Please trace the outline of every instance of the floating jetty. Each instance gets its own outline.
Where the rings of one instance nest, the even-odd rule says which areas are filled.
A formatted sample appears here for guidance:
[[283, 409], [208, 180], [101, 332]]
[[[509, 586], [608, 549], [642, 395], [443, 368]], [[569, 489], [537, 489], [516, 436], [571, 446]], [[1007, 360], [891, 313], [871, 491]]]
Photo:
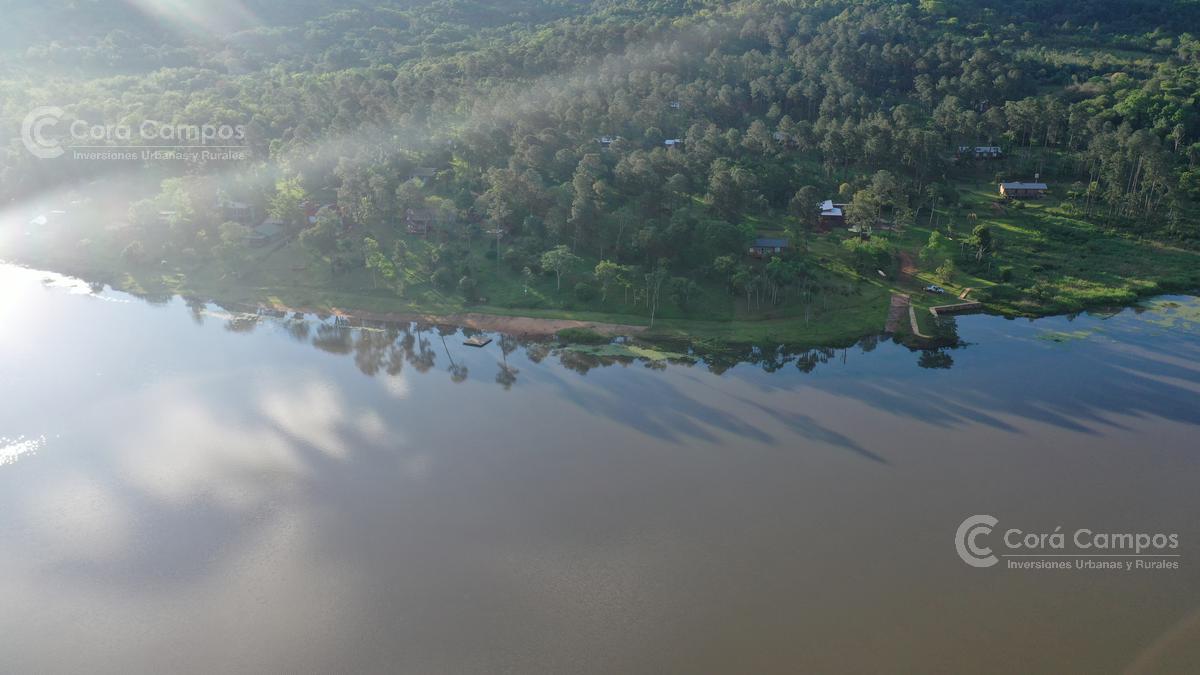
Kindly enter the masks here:
[[957, 314], [978, 311], [983, 308], [983, 303], [979, 302], [966, 302], [962, 303], [931, 307], [930, 311], [933, 316], [938, 317], [944, 314]]
[[467, 346], [479, 348], [485, 347], [493, 341], [492, 338], [483, 336], [474, 336], [465, 340], [463, 344]]

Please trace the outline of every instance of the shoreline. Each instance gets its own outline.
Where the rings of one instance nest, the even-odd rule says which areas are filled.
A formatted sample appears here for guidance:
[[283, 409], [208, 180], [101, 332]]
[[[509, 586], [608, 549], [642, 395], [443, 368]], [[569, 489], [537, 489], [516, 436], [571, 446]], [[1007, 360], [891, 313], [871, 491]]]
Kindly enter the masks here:
[[[664, 319], [654, 327], [600, 318], [574, 318], [567, 316], [532, 316], [502, 307], [486, 307], [495, 311], [456, 311], [440, 312], [433, 308], [390, 311], [374, 311], [341, 304], [320, 308], [271, 300], [266, 292], [259, 292], [264, 296], [260, 301], [244, 298], [223, 298], [211, 292], [186, 292], [175, 289], [162, 289], [172, 298], [194, 298], [220, 306], [252, 313], [264, 308], [276, 312], [335, 316], [351, 321], [394, 323], [421, 322], [441, 326], [450, 326], [530, 338], [551, 337], [566, 329], [588, 330], [604, 337], [635, 337], [650, 342], [668, 342], [684, 340], [690, 342], [721, 341], [731, 345], [748, 345], [773, 342], [779, 345], [813, 347], [841, 347], [869, 336], [887, 334], [882, 324], [875, 330], [864, 330], [854, 335], [847, 333], [830, 339], [816, 340], [800, 336], [799, 317], [787, 317], [720, 322], [697, 319]], [[1167, 295], [1200, 296], [1200, 289], [1185, 290], [1181, 289], [1136, 295], [1133, 301], [1118, 305], [1099, 303], [1073, 311], [1011, 312], [987, 303], [976, 313], [1011, 319], [1032, 319], [1072, 315], [1092, 311], [1130, 308], [1149, 298]], [[85, 283], [102, 283], [114, 290], [140, 298], [152, 297], [153, 293], [138, 291], [93, 271], [70, 270], [68, 265], [59, 270], [43, 264], [35, 264], [13, 259], [0, 259], [0, 264], [11, 265], [35, 272], [69, 277]], [[777, 331], [782, 339], [755, 341], [726, 340], [724, 336], [738, 328], [758, 328]], [[899, 341], [915, 349], [945, 348], [945, 341], [932, 336], [912, 335], [903, 329], [894, 333]], [[242, 287], [247, 294], [253, 295], [254, 288]], [[628, 315], [610, 314], [615, 319]]]
[[[482, 305], [470, 310], [456, 308], [416, 307], [386, 311], [356, 308], [351, 300], [364, 294], [338, 291], [348, 300], [317, 306], [302, 302], [280, 301], [276, 295], [286, 290], [238, 285], [218, 289], [205, 285], [189, 288], [160, 287], [151, 289], [123, 281], [120, 275], [132, 281], [135, 270], [111, 269], [46, 260], [29, 261], [10, 256], [0, 262], [36, 272], [66, 276], [91, 284], [100, 283], [114, 290], [140, 298], [167, 297], [191, 298], [248, 313], [264, 309], [278, 312], [336, 316], [352, 321], [419, 322], [509, 334], [519, 337], [549, 337], [564, 329], [586, 329], [606, 337], [631, 336], [647, 342], [709, 342], [717, 345], [746, 346], [772, 344], [811, 348], [848, 346], [867, 336], [884, 334], [886, 308], [881, 308], [878, 324], [862, 325], [854, 330], [822, 331], [823, 324], [806, 325], [802, 316], [725, 321], [687, 318], [659, 318], [653, 328], [648, 325], [648, 318], [624, 314], [583, 311], [572, 317], [568, 310], [537, 310], [544, 316], [534, 316], [521, 309]], [[755, 335], [751, 338], [744, 337], [747, 331]], [[647, 321], [642, 325], [630, 319]]]

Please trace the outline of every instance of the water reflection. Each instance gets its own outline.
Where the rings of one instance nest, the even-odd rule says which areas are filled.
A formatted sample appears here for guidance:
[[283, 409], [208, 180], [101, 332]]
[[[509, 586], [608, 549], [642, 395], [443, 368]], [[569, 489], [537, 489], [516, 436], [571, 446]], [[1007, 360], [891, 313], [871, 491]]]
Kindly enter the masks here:
[[520, 347], [519, 343], [513, 336], [507, 335], [500, 336], [499, 342], [502, 358], [501, 362], [497, 364], [499, 369], [495, 377], [495, 382], [506, 390], [511, 390], [512, 386], [516, 383], [517, 377], [520, 371], [515, 367], [508, 363], [508, 356], [514, 352]]
[[[1029, 322], [965, 316], [955, 323], [970, 345], [922, 352], [875, 336], [838, 348], [698, 351], [675, 345], [648, 357], [623, 344], [585, 348], [501, 335], [481, 350], [461, 344], [474, 333], [425, 323], [375, 324], [311, 315], [277, 315], [180, 299], [162, 311], [36, 288], [22, 302], [23, 324], [0, 334], [7, 355], [0, 374], [11, 397], [1, 409], [0, 508], [0, 634], [5, 635], [5, 668], [19, 672], [78, 671], [100, 662], [115, 670], [482, 672], [737, 672], [753, 661], [761, 671], [918, 670], [962, 637], [972, 649], [949, 660], [1007, 662], [1013, 640], [982, 644], [968, 638], [1035, 630], [1055, 646], [1025, 645], [1024, 660], [1054, 671], [1060, 650], [1094, 671], [1129, 661], [1196, 611], [1185, 578], [1105, 579], [1105, 594], [1095, 594], [1096, 577], [980, 577], [959, 564], [947, 542], [962, 515], [986, 511], [1053, 524], [1062, 518], [1112, 528], [1194, 529], [1196, 462], [1193, 437], [1200, 426], [1200, 348], [1194, 330], [1156, 310]], [[23, 439], [39, 439], [38, 453], [26, 452]], [[874, 649], [855, 649], [868, 634]]]
[[[812, 375], [821, 367], [872, 356], [883, 344], [892, 344], [886, 361], [893, 362], [899, 353], [909, 353], [918, 369], [941, 372], [956, 368], [955, 353], [972, 346], [958, 337], [960, 321], [993, 338], [983, 362], [992, 368], [1014, 359], [1032, 359], [1061, 371], [1062, 376], [1033, 392], [1013, 378], [985, 390], [969, 385], [969, 378], [956, 379], [957, 385], [915, 398], [888, 380], [908, 377], [908, 373], [874, 374], [871, 385], [848, 379], [821, 384], [866, 400], [877, 407], [939, 424], [982, 423], [1004, 429], [1011, 428], [998, 413], [1013, 414], [1077, 430], [1086, 430], [1106, 413], [1156, 414], [1191, 423], [1197, 420], [1190, 377], [1195, 371], [1196, 342], [1183, 339], [1171, 359], [1130, 343], [1139, 333], [1158, 328], [1158, 338], [1166, 328], [1193, 329], [1200, 302], [1194, 298], [1165, 298], [1154, 305], [1047, 319], [1037, 322], [1004, 320], [987, 317], [947, 317], [937, 321], [939, 335], [951, 344], [925, 349], [897, 344], [892, 336], [870, 335], [844, 347], [793, 348], [785, 345], [702, 348], [685, 345], [646, 345], [650, 350], [580, 348], [542, 339], [492, 334], [493, 345], [481, 350], [463, 346], [463, 341], [482, 332], [423, 322], [396, 323], [354, 320], [334, 316], [279, 312], [210, 303], [191, 297], [182, 300], [195, 324], [202, 325], [209, 316], [219, 320], [227, 332], [248, 334], [266, 325], [326, 353], [352, 357], [356, 369], [366, 376], [397, 376], [408, 366], [420, 375], [443, 371], [452, 383], [464, 383], [475, 369], [493, 373], [491, 380], [506, 392], [517, 386], [522, 370], [511, 358], [519, 352], [526, 364], [537, 365], [550, 358], [565, 370], [585, 376], [597, 369], [638, 365], [653, 370], [700, 368], [716, 376], [753, 367], [768, 375], [788, 371]], [[1079, 341], [1070, 363], [1057, 363], [1052, 346], [1068, 341]], [[104, 290], [101, 284], [70, 286], [109, 298], [126, 295]], [[765, 380], [767, 388], [794, 388], [799, 385], [793, 379]], [[1102, 387], [1080, 387], [1086, 396], [1071, 395], [1079, 384], [1105, 379]], [[1151, 405], [1144, 403], [1164, 392], [1171, 395]], [[1004, 354], [1017, 345], [1026, 352], [1018, 356]], [[156, 297], [144, 299], [156, 305], [170, 300]], [[666, 356], [644, 355], [654, 349], [662, 350]]]
[[[445, 359], [445, 371], [453, 382], [460, 383], [470, 378], [471, 366], [463, 354], [474, 349], [463, 345], [466, 339], [484, 334], [493, 339], [498, 355], [496, 382], [507, 390], [515, 383], [520, 370], [508, 362], [511, 355], [522, 349], [526, 360], [536, 364], [551, 356], [563, 367], [584, 376], [594, 369], [637, 364], [655, 371], [671, 366], [702, 366], [707, 372], [719, 375], [739, 366], [752, 366], [770, 374], [794, 365], [800, 372], [811, 373], [819, 366], [839, 359], [844, 362], [851, 350], [860, 355], [871, 353], [886, 336], [867, 336], [848, 347], [795, 348], [782, 345], [768, 349], [753, 346], [737, 347], [723, 346], [716, 350], [700, 351], [682, 344], [644, 344], [618, 339], [612, 346], [639, 346], [628, 350], [614, 349], [611, 353], [560, 343], [551, 338], [514, 336], [421, 322], [338, 321], [334, 316], [322, 319], [314, 315], [295, 314], [282, 319], [242, 313], [233, 308], [188, 305], [194, 319], [201, 324], [205, 316], [220, 316], [227, 331], [248, 334], [267, 321], [280, 327], [294, 339], [331, 354], [352, 355], [356, 366], [364, 375], [395, 374], [407, 364], [423, 374], [437, 369], [439, 356]], [[912, 349], [922, 367], [947, 368], [954, 364], [948, 353], [954, 346], [935, 349]], [[638, 355], [663, 349], [664, 356]]]
[[[934, 321], [937, 346], [902, 343], [892, 335], [868, 335], [847, 346], [806, 348], [784, 345], [766, 346], [647, 345], [671, 353], [662, 359], [617, 349], [608, 353], [560, 344], [542, 337], [530, 338], [490, 333], [494, 347], [483, 351], [497, 355], [494, 382], [507, 392], [517, 384], [520, 368], [508, 361], [520, 349], [526, 362], [536, 365], [551, 357], [564, 369], [583, 375], [599, 368], [640, 365], [653, 371], [670, 367], [699, 367], [718, 376], [735, 369], [754, 367], [765, 373], [776, 373], [792, 367], [802, 374], [813, 374], [819, 367], [869, 355], [886, 343], [905, 347], [921, 370], [950, 370], [956, 366], [954, 353], [972, 346], [959, 337], [959, 317], [943, 317]], [[397, 323], [348, 319], [329, 315], [278, 312], [260, 308], [254, 313], [240, 306], [206, 302], [196, 298], [184, 298], [191, 318], [201, 326], [207, 317], [217, 317], [228, 332], [251, 333], [264, 323], [280, 328], [293, 339], [334, 355], [352, 355], [357, 369], [366, 376], [397, 375], [408, 365], [421, 375], [438, 370], [439, 351], [433, 347], [436, 340], [446, 364], [442, 369], [453, 383], [464, 383], [471, 375], [471, 359], [464, 355], [463, 339], [486, 334], [479, 330], [421, 322]], [[1121, 326], [1120, 317], [1140, 317], [1149, 311], [1156, 317], [1147, 321], [1153, 326], [1174, 326], [1186, 331], [1194, 328], [1200, 300], [1181, 296], [1157, 301], [1153, 307], [1140, 306], [1122, 310], [1104, 310], [1041, 320], [1039, 333], [991, 328], [1002, 341], [1026, 343], [1043, 338], [1049, 343], [1104, 335], [1105, 323], [1118, 337], [1147, 327]], [[903, 396], [890, 396], [886, 392], [872, 396], [890, 410], [909, 410], [918, 417], [964, 417], [969, 409], [951, 402], [915, 401]], [[1146, 387], [1161, 386], [1144, 381], [1150, 374], [1141, 373], [1116, 387], [1105, 387], [1114, 394], [1101, 398], [1117, 403], [1130, 396], [1144, 395]], [[1022, 410], [1040, 419], [1055, 420], [1055, 414], [1029, 403]], [[124, 296], [93, 282], [86, 289], [99, 296]], [[1128, 360], [1119, 355], [1104, 364], [1109, 368], [1127, 367]], [[963, 317], [969, 325], [1004, 321], [985, 317]], [[171, 298], [142, 297], [153, 305], [168, 303]], [[1052, 326], [1063, 323], [1088, 325], [1060, 331]], [[977, 420], [1001, 424], [984, 413]], [[1195, 352], [1194, 344], [1183, 345], [1183, 352]], [[971, 415], [980, 415], [976, 407], [970, 407]], [[1139, 356], [1136, 365], [1148, 363]], [[1026, 320], [1013, 325], [1033, 325]], [[1095, 352], [1095, 343], [1084, 349]]]
[[945, 348], [932, 349], [922, 350], [917, 364], [922, 368], [931, 369], [949, 369], [953, 367], [954, 361], [949, 349]]

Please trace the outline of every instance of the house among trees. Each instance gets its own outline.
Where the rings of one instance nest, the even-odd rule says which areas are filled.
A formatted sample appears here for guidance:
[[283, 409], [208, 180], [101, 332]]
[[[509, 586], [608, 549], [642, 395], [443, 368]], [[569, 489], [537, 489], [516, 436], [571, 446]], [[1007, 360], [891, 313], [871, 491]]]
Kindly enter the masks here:
[[1048, 189], [1047, 184], [1038, 182], [1006, 182], [999, 185], [999, 194], [1007, 198], [1039, 198], [1043, 196]]
[[252, 206], [246, 203], [222, 199], [217, 204], [221, 219], [225, 222], [235, 222], [246, 225], [254, 221], [254, 210]]
[[408, 234], [423, 235], [428, 234], [431, 226], [435, 220], [435, 213], [433, 209], [423, 208], [416, 209], [408, 209], [406, 215], [406, 225]]
[[316, 224], [320, 213], [326, 210], [331, 210], [338, 215], [341, 225], [345, 228], [349, 227], [349, 222], [344, 212], [336, 202], [322, 203], [310, 200], [301, 203], [301, 207], [304, 212], [306, 222], [310, 225]]
[[313, 201], [310, 200], [302, 202], [301, 207], [305, 214], [305, 220], [310, 225], [315, 224], [317, 220], [317, 215], [321, 207], [321, 205]]
[[684, 142], [683, 139], [676, 138], [674, 139], [666, 139], [663, 144], [669, 149], [674, 149], [681, 148]]
[[257, 246], [262, 246], [270, 244], [282, 238], [285, 233], [285, 228], [284, 224], [281, 220], [269, 217], [256, 227], [252, 229], [250, 234], [247, 239], [247, 243]]
[[424, 180], [429, 180], [435, 178], [437, 173], [437, 169], [432, 167], [417, 167], [412, 170], [408, 178], [410, 180], [417, 178]]
[[670, 101], [670, 105], [669, 103], [671, 109], [677, 110], [681, 108], [681, 102], [677, 100], [673, 101]]
[[836, 204], [831, 200], [826, 200], [819, 205], [820, 211], [819, 223], [821, 228], [826, 229], [830, 229], [834, 227], [842, 227], [845, 225], [844, 204]]
[[977, 159], [995, 159], [1001, 157], [1003, 153], [1001, 148], [997, 146], [978, 146], [974, 147], [968, 146], [959, 146], [958, 153], [960, 157], [966, 155], [971, 154]]
[[762, 258], [772, 254], [778, 254], [784, 252], [790, 245], [787, 239], [759, 238], [754, 241], [749, 250], [749, 255], [758, 258]]
[[772, 133], [772, 139], [777, 143], [787, 148], [796, 149], [798, 145], [794, 136], [790, 133], [778, 130], [773, 132]]
[[595, 139], [598, 144], [605, 148], [609, 147], [618, 138], [611, 136], [602, 136]]
[[311, 201], [307, 201], [302, 204], [305, 214], [306, 219], [310, 225], [316, 224], [320, 213], [326, 209], [330, 209], [338, 215], [341, 224], [343, 228], [349, 227], [349, 222], [342, 210], [336, 202], [321, 204]]
[[343, 231], [348, 231], [352, 224], [345, 211], [337, 202], [332, 202], [312, 207], [311, 215], [308, 215], [310, 210], [306, 207], [306, 213], [311, 224], [315, 224], [323, 213], [330, 213], [336, 216], [339, 224]]

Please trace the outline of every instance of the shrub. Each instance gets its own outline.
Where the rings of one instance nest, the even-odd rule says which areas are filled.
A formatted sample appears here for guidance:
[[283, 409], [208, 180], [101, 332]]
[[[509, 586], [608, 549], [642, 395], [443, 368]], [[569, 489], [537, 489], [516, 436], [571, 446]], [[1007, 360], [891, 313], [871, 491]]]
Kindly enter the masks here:
[[463, 276], [458, 283], [458, 290], [467, 300], [473, 300], [477, 298], [478, 285], [477, 281], [473, 278], [469, 276]]
[[436, 255], [436, 262], [451, 262], [465, 260], [469, 255], [469, 249], [463, 244], [455, 242], [440, 245], [433, 250]]
[[944, 283], [950, 283], [953, 279], [956, 270], [952, 259], [946, 259], [937, 269], [935, 273], [939, 280]]
[[511, 269], [515, 271], [519, 271], [529, 265], [528, 258], [519, 251], [513, 248], [509, 248], [503, 253], [502, 258], [503, 262]]
[[874, 237], [865, 241], [856, 237], [842, 241], [844, 249], [849, 252], [853, 266], [860, 271], [865, 271], [875, 268], [887, 267], [891, 261], [892, 251], [890, 244], [881, 237]]
[[574, 289], [575, 297], [582, 302], [588, 303], [593, 301], [598, 297], [599, 292], [595, 285], [587, 282], [580, 282], [575, 285]]
[[455, 276], [452, 270], [446, 267], [440, 267], [432, 275], [431, 280], [434, 285], [440, 288], [447, 289], [454, 285]]

